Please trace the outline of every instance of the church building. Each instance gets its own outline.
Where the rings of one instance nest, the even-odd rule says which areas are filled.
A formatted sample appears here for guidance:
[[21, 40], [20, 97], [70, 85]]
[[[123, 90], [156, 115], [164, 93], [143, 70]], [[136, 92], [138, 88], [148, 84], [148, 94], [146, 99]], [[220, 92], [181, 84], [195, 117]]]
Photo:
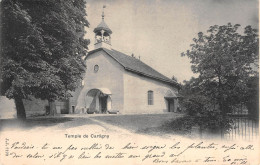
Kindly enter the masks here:
[[[55, 101], [56, 114], [65, 114], [84, 113], [88, 114], [99, 113], [126, 114], [135, 113], [133, 114], [150, 113], [177, 112], [178, 107], [178, 101], [179, 97], [178, 92], [180, 86], [175, 79], [171, 79], [163, 75], [132, 55], [127, 55], [112, 48], [111, 41], [112, 31], [105, 22], [103, 11], [101, 23], [94, 29], [95, 39], [94, 49], [88, 53], [85, 59], [87, 68], [81, 85], [72, 93], [72, 97], [66, 100]], [[50, 113], [48, 100], [33, 99], [31, 100], [23, 100], [27, 116], [47, 115]], [[0, 97], [0, 104], [3, 105], [5, 102], [8, 107], [3, 106], [9, 111], [13, 113], [8, 116], [10, 117], [15, 117], [15, 105], [11, 99], [8, 103], [6, 97]]]
[[178, 107], [178, 91], [180, 86], [176, 81], [165, 76], [152, 68], [137, 58], [132, 55], [127, 55], [112, 48], [111, 39], [112, 41], [112, 31], [105, 22], [104, 17], [104, 13], [103, 11], [101, 23], [94, 29], [95, 39], [94, 50], [90, 51], [86, 57], [86, 63], [87, 69], [83, 80], [81, 89], [76, 92], [69, 102], [70, 108], [70, 113], [118, 113], [122, 114], [135, 113], [151, 113], [176, 112]]

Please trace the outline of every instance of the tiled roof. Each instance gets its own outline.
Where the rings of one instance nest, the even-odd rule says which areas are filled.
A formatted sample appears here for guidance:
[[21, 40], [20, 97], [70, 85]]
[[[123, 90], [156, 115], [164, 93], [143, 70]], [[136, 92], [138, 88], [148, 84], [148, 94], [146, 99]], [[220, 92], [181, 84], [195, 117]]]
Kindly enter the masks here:
[[92, 51], [87, 55], [89, 55], [97, 51], [102, 50], [103, 50], [120, 64], [126, 69], [124, 70], [130, 71], [137, 74], [145, 76], [151, 78], [168, 83], [169, 83], [177, 87], [180, 87], [180, 85], [175, 81], [165, 76], [152, 68], [138, 59], [134, 58], [136, 57], [129, 56], [123, 53], [113, 49], [111, 50], [104, 48], [100, 48]]
[[112, 34], [112, 31], [111, 30], [104, 21], [103, 18], [101, 22], [94, 30], [94, 33], [98, 32], [96, 31], [104, 30], [111, 34]]

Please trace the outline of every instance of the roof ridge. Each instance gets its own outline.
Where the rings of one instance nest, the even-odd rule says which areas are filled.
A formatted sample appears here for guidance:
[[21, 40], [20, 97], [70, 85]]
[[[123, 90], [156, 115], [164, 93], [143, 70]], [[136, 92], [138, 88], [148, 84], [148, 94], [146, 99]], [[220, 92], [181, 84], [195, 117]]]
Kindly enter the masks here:
[[[147, 76], [151, 76], [155, 78], [159, 78], [159, 79], [173, 83], [179, 84], [174, 80], [173, 80], [161, 73], [156, 70], [142, 61], [131, 56], [117, 50], [113, 49], [111, 50], [114, 51], [115, 51], [121, 54], [122, 55], [123, 55], [132, 60], [136, 60], [134, 61], [141, 63], [153, 71], [159, 74], [165, 78], [163, 78], [157, 77], [150, 74], [142, 73]], [[126, 69], [138, 72], [139, 72], [141, 71], [132, 68], [126, 67], [128, 66], [125, 66], [122, 64], [124, 67]], [[107, 50], [109, 49], [103, 48], [105, 51], [105, 49]]]
[[107, 54], [121, 65], [123, 66], [125, 70], [130, 71], [134, 73], [139, 74], [161, 81], [172, 84], [178, 87], [179, 89], [180, 85], [180, 84], [174, 80], [171, 79], [154, 69], [142, 61], [131, 56], [114, 49], [100, 48], [88, 52], [90, 53], [87, 56], [92, 54], [93, 53], [98, 51], [101, 50], [105, 51]]

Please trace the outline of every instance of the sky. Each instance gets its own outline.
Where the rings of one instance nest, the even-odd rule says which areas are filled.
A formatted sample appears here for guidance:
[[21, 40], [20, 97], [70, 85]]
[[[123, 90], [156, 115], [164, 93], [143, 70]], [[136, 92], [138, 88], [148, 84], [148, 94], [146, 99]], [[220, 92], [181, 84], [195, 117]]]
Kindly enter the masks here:
[[111, 36], [112, 48], [120, 51], [129, 55], [133, 53], [136, 57], [140, 56], [141, 60], [161, 73], [170, 78], [174, 75], [179, 81], [188, 80], [193, 76], [197, 76], [192, 73], [190, 61], [187, 57], [181, 57], [181, 53], [189, 49], [193, 38], [196, 37], [198, 32], [206, 32], [209, 27], [213, 25], [224, 25], [229, 23], [242, 25], [240, 31], [243, 32], [243, 28], [248, 25], [258, 29], [258, 22], [259, 18], [258, 14], [259, 8], [258, 0], [130, 0], [87, 0], [86, 10], [88, 15], [87, 18], [90, 23], [90, 27], [86, 29], [87, 33], [85, 37], [91, 40], [89, 47], [89, 51], [94, 48], [94, 35], [93, 30], [101, 21], [102, 7], [106, 4], [105, 13], [105, 21], [113, 32]]

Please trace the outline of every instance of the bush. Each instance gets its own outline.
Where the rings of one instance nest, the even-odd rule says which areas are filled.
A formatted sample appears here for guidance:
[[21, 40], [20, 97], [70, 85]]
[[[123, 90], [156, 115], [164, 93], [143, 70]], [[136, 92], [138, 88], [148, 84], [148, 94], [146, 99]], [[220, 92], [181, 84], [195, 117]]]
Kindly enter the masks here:
[[196, 122], [195, 121], [195, 117], [187, 115], [188, 116], [185, 116], [180, 118], [174, 119], [175, 120], [168, 122], [170, 123], [166, 123], [163, 127], [164, 128], [170, 129], [170, 131], [174, 131], [174, 132], [183, 134], [190, 133], [191, 133], [192, 128]]
[[219, 106], [214, 106], [214, 102], [213, 104], [207, 97], [199, 95], [190, 95], [190, 96], [184, 99], [182, 103], [186, 110], [187, 117], [183, 118], [179, 121], [179, 125], [176, 125], [181, 129], [192, 129], [189, 127], [195, 126], [199, 126], [201, 130], [202, 131], [206, 130], [212, 132], [220, 132], [218, 131], [227, 132], [231, 128], [232, 124], [232, 120], [224, 116], [223, 115], [220, 111], [218, 107]]
[[228, 132], [229, 131], [231, 127], [233, 122], [232, 119], [229, 118], [224, 116], [218, 111], [205, 111], [204, 113], [195, 117], [196, 122], [202, 131], [207, 130], [205, 131], [209, 131], [213, 133], [217, 133], [220, 131], [224, 132]]

